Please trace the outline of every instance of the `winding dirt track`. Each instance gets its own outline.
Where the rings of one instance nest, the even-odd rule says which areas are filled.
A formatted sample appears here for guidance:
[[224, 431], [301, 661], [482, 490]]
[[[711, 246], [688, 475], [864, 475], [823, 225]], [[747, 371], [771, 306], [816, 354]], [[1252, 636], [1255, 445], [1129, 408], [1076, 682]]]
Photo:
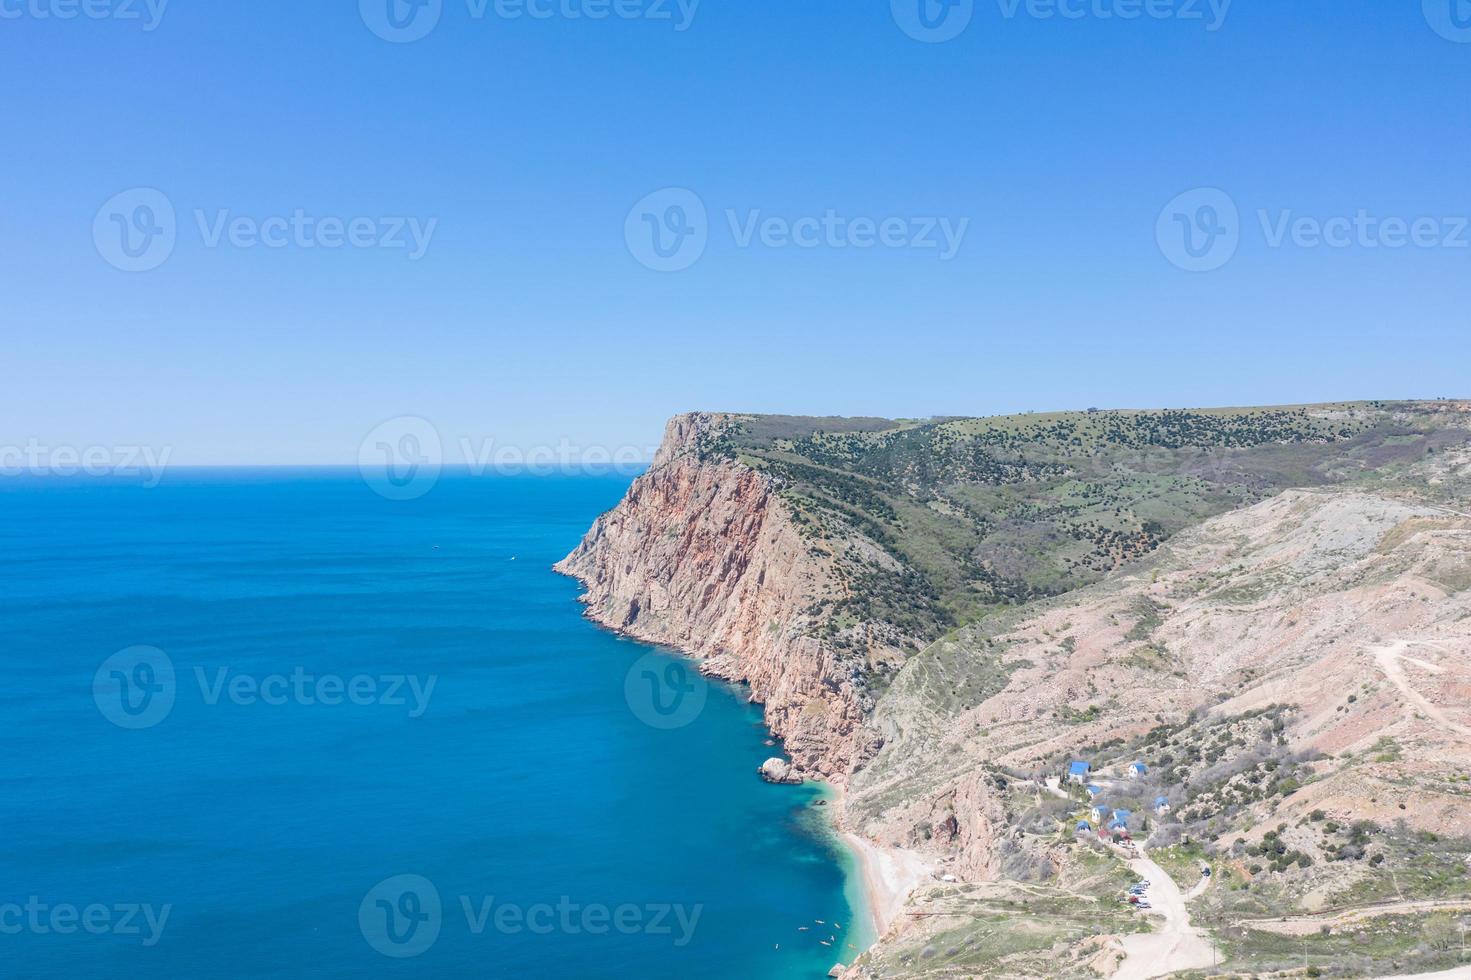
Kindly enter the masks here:
[[1439, 707], [1414, 688], [1405, 675], [1401, 662], [1409, 662], [1434, 674], [1443, 673], [1443, 667], [1404, 655], [1404, 651], [1412, 646], [1427, 646], [1439, 649], [1444, 645], [1431, 641], [1400, 640], [1386, 647], [1377, 648], [1371, 651], [1378, 665], [1388, 678], [1417, 709], [1443, 729], [1471, 740], [1471, 728], [1454, 721]]
[[[1112, 980], [1148, 980], [1174, 973], [1212, 967], [1217, 959], [1215, 948], [1205, 933], [1191, 925], [1185, 896], [1165, 871], [1148, 857], [1141, 848], [1139, 857], [1128, 862], [1132, 871], [1152, 883], [1146, 890], [1146, 897], [1152, 907], [1148, 914], [1164, 917], [1163, 930], [1126, 936], [1120, 941], [1126, 956]], [[1204, 879], [1188, 894], [1192, 899], [1209, 885], [1211, 879]]]

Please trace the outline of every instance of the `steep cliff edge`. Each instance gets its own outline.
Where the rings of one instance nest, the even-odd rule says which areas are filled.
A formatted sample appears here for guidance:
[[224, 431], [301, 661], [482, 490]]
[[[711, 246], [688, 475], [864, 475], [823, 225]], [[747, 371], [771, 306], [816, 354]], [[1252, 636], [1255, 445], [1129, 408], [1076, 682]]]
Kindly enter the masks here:
[[782, 738], [798, 771], [843, 784], [860, 751], [858, 735], [863, 709], [853, 670], [817, 633], [820, 617], [814, 604], [843, 592], [830, 554], [805, 539], [774, 478], [729, 458], [711, 458], [707, 447], [724, 433], [729, 416], [689, 413], [672, 419], [653, 466], [635, 481], [618, 507], [598, 519], [576, 550], [555, 567], [585, 583], [587, 614], [600, 624], [642, 640], [674, 646], [700, 661], [704, 673], [749, 685], [752, 700], [763, 703], [767, 725]]
[[[1198, 925], [1214, 931], [1222, 954], [1247, 971], [1331, 964], [1350, 952], [1363, 959], [1361, 976], [1399, 962], [1394, 927], [1373, 926], [1346, 952], [1333, 934], [1285, 952], [1258, 932], [1276, 929], [1268, 913], [1362, 906], [1379, 915], [1392, 897], [1471, 906], [1466, 767], [1471, 761], [1466, 689], [1471, 555], [1471, 404], [1376, 402], [1259, 409], [1077, 413], [1002, 418], [903, 421], [692, 414], [673, 419], [655, 463], [557, 568], [585, 583], [588, 616], [609, 628], [685, 651], [709, 674], [747, 683], [800, 772], [844, 786], [843, 824], [879, 842], [923, 851], [941, 875], [910, 895], [910, 910], [853, 969], [852, 977], [1094, 976], [1118, 969], [1117, 937], [1139, 929], [1135, 912], [1117, 900], [1130, 875], [1098, 830], [1144, 834], [1186, 878], [1211, 864], [1219, 886], [1193, 904]], [[1096, 797], [1056, 778], [1077, 757], [1093, 762]], [[1428, 969], [1444, 958], [1438, 945], [1415, 961]]]

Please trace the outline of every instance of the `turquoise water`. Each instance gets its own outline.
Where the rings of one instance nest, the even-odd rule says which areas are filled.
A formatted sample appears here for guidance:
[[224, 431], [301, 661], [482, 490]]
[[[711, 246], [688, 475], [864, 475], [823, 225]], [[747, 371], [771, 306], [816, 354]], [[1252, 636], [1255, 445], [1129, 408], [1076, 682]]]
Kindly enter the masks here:
[[0, 605], [4, 762], [0, 769], [0, 969], [6, 976], [215, 977], [823, 977], [842, 949], [855, 914], [846, 893], [845, 855], [829, 837], [815, 787], [768, 787], [752, 774], [770, 748], [757, 710], [726, 686], [706, 687], [675, 658], [599, 629], [580, 617], [577, 584], [548, 570], [627, 486], [624, 478], [445, 477], [418, 501], [385, 501], [349, 471], [174, 471], [156, 489], [98, 479], [0, 482]]

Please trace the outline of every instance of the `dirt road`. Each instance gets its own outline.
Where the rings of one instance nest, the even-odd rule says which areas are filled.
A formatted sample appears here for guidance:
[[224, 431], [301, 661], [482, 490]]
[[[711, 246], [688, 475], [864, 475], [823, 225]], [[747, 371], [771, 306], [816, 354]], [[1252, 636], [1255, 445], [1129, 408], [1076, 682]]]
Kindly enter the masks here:
[[1418, 641], [1400, 640], [1388, 646], [1375, 649], [1371, 651], [1378, 665], [1388, 678], [1415, 707], [1442, 728], [1466, 738], [1471, 738], [1471, 729], [1450, 719], [1442, 709], [1430, 701], [1411, 685], [1404, 672], [1402, 662], [1408, 662], [1435, 674], [1443, 673], [1443, 667], [1405, 655], [1405, 650], [1412, 646], [1426, 646], [1438, 648], [1442, 645], [1431, 641]]
[[[1154, 932], [1125, 936], [1121, 942], [1126, 956], [1112, 980], [1147, 980], [1177, 972], [1210, 968], [1218, 960], [1214, 947], [1204, 932], [1191, 925], [1185, 896], [1166, 872], [1148, 857], [1141, 848], [1139, 857], [1129, 860], [1130, 869], [1151, 883], [1144, 894], [1151, 907], [1147, 914], [1163, 918], [1163, 928]], [[1190, 892], [1190, 897], [1197, 895], [1209, 885], [1209, 879], [1204, 879]]]
[[1343, 927], [1381, 916], [1422, 914], [1439, 911], [1471, 911], [1471, 900], [1447, 899], [1414, 901], [1388, 902], [1325, 913], [1240, 920], [1240, 924], [1250, 929], [1288, 935], [1307, 935], [1318, 932], [1322, 926]]

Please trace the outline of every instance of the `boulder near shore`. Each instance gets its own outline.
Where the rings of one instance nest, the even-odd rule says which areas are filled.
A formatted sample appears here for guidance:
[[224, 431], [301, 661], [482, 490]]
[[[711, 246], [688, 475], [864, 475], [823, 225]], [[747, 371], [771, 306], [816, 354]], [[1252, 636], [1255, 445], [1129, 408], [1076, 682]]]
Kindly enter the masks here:
[[780, 758], [770, 758], [759, 767], [758, 774], [768, 782], [778, 784], [799, 784], [803, 782], [802, 777], [797, 774], [790, 762]]

